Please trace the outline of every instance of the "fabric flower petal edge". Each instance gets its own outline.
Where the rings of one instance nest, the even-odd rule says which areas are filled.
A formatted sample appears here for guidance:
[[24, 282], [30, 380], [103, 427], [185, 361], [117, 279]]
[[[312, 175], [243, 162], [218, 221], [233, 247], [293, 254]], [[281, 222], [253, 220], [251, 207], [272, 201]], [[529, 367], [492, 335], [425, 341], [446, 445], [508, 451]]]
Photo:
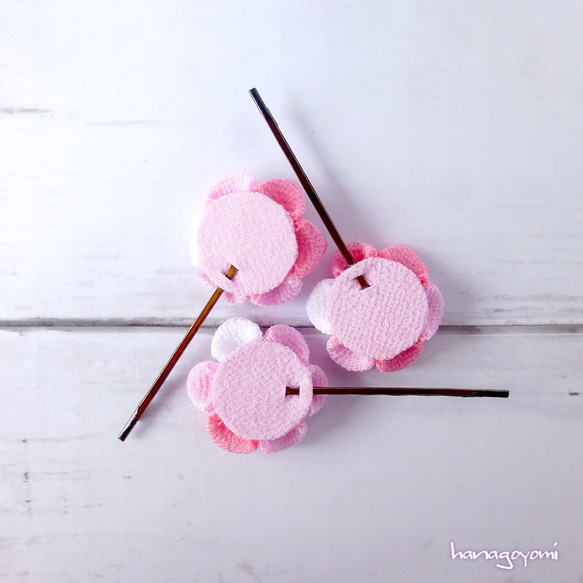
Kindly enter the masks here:
[[[376, 257], [377, 255], [376, 249], [371, 244], [360, 242], [351, 242], [345, 245], [352, 256], [355, 264], [362, 260], [371, 257]], [[331, 262], [331, 270], [334, 277], [336, 277], [350, 266], [339, 251], [336, 251], [333, 256]]]
[[[230, 303], [239, 304], [243, 303], [249, 299], [249, 296], [237, 295], [227, 291], [223, 291], [221, 297]], [[217, 288], [216, 284], [212, 282], [203, 269], [199, 267], [198, 271], [198, 275], [209, 288], [216, 290]]]
[[271, 306], [281, 304], [295, 297], [300, 293], [302, 286], [302, 279], [294, 273], [290, 271], [282, 283], [272, 290], [263, 294], [259, 294], [251, 296], [251, 302], [260, 306]]
[[298, 257], [292, 269], [293, 272], [301, 278], [312, 272], [316, 267], [325, 253], [327, 246], [326, 240], [322, 232], [314, 225], [311, 222], [304, 219], [299, 219], [296, 223], [296, 228], [295, 232], [298, 245]]
[[255, 340], [259, 340], [263, 337], [260, 327], [254, 322], [245, 318], [239, 317], [234, 317], [227, 320], [217, 328], [211, 342], [211, 353], [214, 358], [220, 362], [224, 360], [237, 348], [242, 345]]
[[333, 360], [342, 367], [350, 371], [363, 371], [370, 370], [375, 364], [375, 360], [372, 358], [365, 355], [358, 354], [346, 347], [333, 335], [328, 341], [326, 347], [328, 353]]
[[429, 274], [427, 269], [417, 254], [410, 248], [404, 245], [397, 244], [388, 247], [380, 251], [378, 256], [389, 260], [395, 261], [400, 263], [415, 273], [422, 284], [426, 286], [429, 282]]
[[266, 454], [273, 453], [284, 450], [300, 442], [305, 436], [307, 432], [307, 424], [303, 419], [299, 424], [286, 434], [279, 438], [271, 440], [261, 440], [260, 444], [262, 449]]
[[436, 334], [442, 319], [444, 308], [444, 302], [443, 297], [439, 289], [431, 283], [429, 283], [425, 286], [429, 307], [428, 317], [423, 331], [420, 337], [420, 340], [428, 340]]
[[238, 172], [226, 175], [217, 182], [210, 188], [207, 196], [206, 203], [208, 204], [224, 196], [235, 193], [245, 191], [258, 191], [259, 186], [253, 175], [243, 172]]
[[211, 387], [212, 379], [219, 364], [211, 361], [197, 363], [190, 371], [187, 378], [187, 392], [193, 404], [201, 411], [207, 413], [212, 413], [214, 408], [211, 397]]
[[243, 454], [251, 453], [257, 449], [260, 441], [244, 439], [238, 436], [226, 427], [224, 423], [215, 412], [207, 420], [207, 432], [216, 445], [227, 451], [234, 453]]
[[274, 342], [278, 343], [291, 349], [299, 357], [301, 361], [307, 364], [309, 360], [310, 352], [307, 342], [301, 333], [296, 329], [286, 325], [281, 324], [272, 326], [268, 329], [264, 337], [264, 341]]
[[285, 210], [289, 213], [292, 219], [299, 219], [305, 213], [305, 203], [303, 193], [301, 187], [293, 179], [278, 178], [265, 181], [258, 186], [258, 190], [279, 204], [283, 206]]
[[418, 340], [415, 344], [402, 352], [391, 359], [383, 360], [375, 360], [375, 363], [378, 370], [382, 372], [395, 372], [404, 368], [413, 362], [421, 353], [424, 347], [424, 343], [422, 340]]
[[334, 334], [327, 314], [327, 307], [330, 290], [334, 282], [334, 278], [328, 278], [317, 283], [311, 291], [306, 303], [306, 312], [309, 320], [315, 328], [324, 334], [330, 335]]
[[[328, 380], [326, 375], [320, 367], [316, 365], [308, 365], [312, 374], [312, 383], [314, 387], [328, 387]], [[319, 412], [327, 399], [327, 395], [323, 394], [314, 394], [313, 397], [312, 403], [308, 412], [308, 416], [312, 416]]]

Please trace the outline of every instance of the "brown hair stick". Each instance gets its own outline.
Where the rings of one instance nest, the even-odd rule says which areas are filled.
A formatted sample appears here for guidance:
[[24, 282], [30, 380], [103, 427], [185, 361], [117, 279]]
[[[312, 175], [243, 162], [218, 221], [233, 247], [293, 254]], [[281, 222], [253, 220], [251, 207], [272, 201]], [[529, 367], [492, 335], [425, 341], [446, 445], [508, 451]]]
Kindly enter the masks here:
[[[157, 393], [194, 336], [224, 291], [222, 288], [217, 288], [214, 292], [196, 320], [192, 325], [149, 390], [142, 399], [133, 414], [124, 427], [118, 437], [123, 442], [133, 429]], [[226, 274], [227, 278], [232, 279], [237, 271], [237, 268], [231, 265]]]
[[[324, 394], [341, 395], [378, 395], [401, 396], [417, 395], [418, 396], [441, 396], [464, 397], [486, 397], [509, 398], [509, 391], [498, 389], [470, 389], [428, 388], [392, 387], [391, 388], [381, 387], [313, 387], [313, 394], [318, 395]], [[299, 394], [299, 387], [286, 387], [286, 395], [292, 395]]]
[[[256, 105], [266, 122], [282, 150], [292, 167], [309, 198], [333, 240], [346, 262], [350, 265], [354, 265], [354, 259], [339, 234], [334, 224], [311, 183], [284, 136], [270, 111], [265, 104], [256, 88], [252, 88], [249, 92]], [[363, 290], [369, 286], [363, 276], [358, 276], [357, 279]]]

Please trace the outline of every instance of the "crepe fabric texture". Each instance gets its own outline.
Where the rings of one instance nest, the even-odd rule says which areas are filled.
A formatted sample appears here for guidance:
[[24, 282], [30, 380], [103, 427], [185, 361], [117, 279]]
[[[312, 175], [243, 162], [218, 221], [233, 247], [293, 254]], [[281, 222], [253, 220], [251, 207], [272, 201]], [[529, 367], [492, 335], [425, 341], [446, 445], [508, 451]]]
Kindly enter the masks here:
[[[332, 271], [335, 278], [321, 281], [316, 286], [308, 299], [307, 310], [309, 318], [317, 329], [332, 336], [327, 343], [327, 350], [332, 359], [345, 369], [353, 371], [364, 371], [376, 366], [380, 371], [387, 372], [399, 370], [414, 361], [422, 351], [425, 341], [435, 335], [443, 314], [443, 299], [437, 287], [430, 282], [427, 270], [417, 255], [408, 247], [401, 245], [392, 246], [378, 252], [369, 244], [358, 242], [347, 245], [356, 263], [350, 267], [337, 251], [332, 260]], [[362, 275], [370, 286], [363, 289], [357, 280]]]
[[[249, 453], [260, 447], [266, 453], [281, 451], [299, 442], [305, 436], [307, 429], [306, 417], [315, 414], [325, 402], [325, 395], [313, 396], [313, 386], [327, 386], [327, 377], [319, 367], [309, 363], [309, 348], [301, 333], [289, 326], [277, 325], [268, 329], [264, 336], [256, 324], [244, 318], [231, 318], [218, 328], [211, 345], [211, 352], [218, 362], [200, 362], [190, 371], [187, 382], [188, 393], [193, 403], [202, 411], [210, 415], [207, 421], [207, 431], [214, 442], [222, 448], [235, 453]], [[299, 395], [286, 395], [286, 387], [299, 387]]]
[[[295, 297], [301, 290], [303, 277], [314, 269], [326, 251], [326, 241], [321, 231], [302, 217], [305, 207], [302, 190], [295, 181], [288, 179], [274, 179], [258, 184], [253, 176], [243, 173], [236, 173], [223, 178], [210, 189], [202, 215], [194, 222], [191, 237], [191, 254], [201, 276], [210, 286], [223, 288], [226, 301], [241, 303], [248, 300], [258, 305], [277, 305]], [[232, 264], [238, 271], [230, 281], [225, 275]]]

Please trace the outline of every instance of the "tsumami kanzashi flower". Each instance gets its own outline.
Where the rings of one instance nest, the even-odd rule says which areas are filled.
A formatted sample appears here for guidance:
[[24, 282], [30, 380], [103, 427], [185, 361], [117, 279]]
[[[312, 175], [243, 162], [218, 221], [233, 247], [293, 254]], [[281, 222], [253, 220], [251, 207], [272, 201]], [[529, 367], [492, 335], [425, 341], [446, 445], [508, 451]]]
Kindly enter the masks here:
[[[430, 282], [426, 267], [411, 249], [403, 245], [395, 245], [378, 252], [369, 244], [357, 242], [347, 245], [356, 263], [350, 267], [337, 251], [332, 260], [332, 272], [335, 279], [327, 279], [317, 283], [308, 300], [307, 309], [309, 318], [317, 329], [332, 336], [327, 342], [327, 350], [332, 359], [347, 370], [362, 371], [375, 367], [384, 372], [396, 371], [413, 362], [420, 354], [426, 341], [436, 333], [443, 314], [443, 299], [437, 287]], [[363, 276], [369, 286], [363, 290], [356, 277]]]
[[[258, 325], [244, 318], [231, 318], [219, 327], [212, 340], [211, 353], [218, 362], [200, 362], [190, 371], [187, 382], [188, 393], [195, 406], [209, 415], [206, 428], [214, 442], [222, 448], [235, 453], [249, 453], [260, 447], [266, 453], [278, 452], [297, 443], [306, 435], [307, 427], [305, 417], [315, 414], [323, 406], [325, 395], [313, 396], [313, 386], [327, 386], [326, 374], [317, 366], [309, 363], [309, 348], [301, 333], [286, 325], [274, 325], [263, 335]], [[286, 395], [286, 387], [299, 387], [299, 395]]]
[[[195, 216], [191, 233], [191, 255], [201, 277], [213, 287], [225, 290], [224, 296], [229, 302], [240, 303], [249, 300], [258, 305], [276, 305], [295, 297], [301, 290], [302, 278], [315, 268], [327, 248], [322, 232], [310, 222], [302, 218], [305, 208], [303, 193], [300, 186], [291, 179], [271, 179], [259, 184], [251, 174], [237, 173], [226, 176], [210, 189], [203, 212]], [[231, 281], [224, 275], [232, 264], [238, 271]]]

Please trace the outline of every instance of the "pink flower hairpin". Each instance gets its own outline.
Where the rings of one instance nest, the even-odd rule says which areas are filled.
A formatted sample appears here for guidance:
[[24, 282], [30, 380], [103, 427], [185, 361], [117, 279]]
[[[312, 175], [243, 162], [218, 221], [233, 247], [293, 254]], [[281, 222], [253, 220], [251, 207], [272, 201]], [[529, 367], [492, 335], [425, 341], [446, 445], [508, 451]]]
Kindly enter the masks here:
[[[375, 367], [384, 373], [400, 370], [415, 360], [421, 352], [425, 342], [436, 333], [443, 314], [443, 299], [437, 287], [430, 282], [427, 270], [414, 251], [403, 245], [394, 245], [377, 252], [370, 244], [355, 242], [347, 246], [356, 263], [350, 267], [338, 251], [331, 261], [334, 279], [323, 279], [316, 285], [309, 297], [306, 308], [309, 319], [318, 330], [331, 336], [327, 344], [327, 350], [332, 359], [343, 368], [353, 371], [363, 371]], [[370, 286], [362, 290], [356, 281], [356, 276], [364, 276]]]
[[443, 314], [443, 299], [437, 287], [430, 282], [427, 270], [417, 255], [409, 247], [394, 245], [377, 252], [373, 246], [365, 243], [354, 243], [346, 246], [310, 182], [270, 112], [255, 88], [250, 93], [338, 248], [332, 262], [333, 279], [324, 280], [316, 286], [309, 299], [307, 309], [309, 317], [316, 328], [332, 336], [327, 344], [328, 353], [340, 366], [353, 371], [365, 371], [375, 366], [383, 372], [395, 371], [405, 367], [419, 356], [425, 341], [435, 335]]
[[[199, 362], [190, 371], [187, 382], [188, 393], [193, 403], [202, 411], [208, 414], [207, 431], [214, 442], [223, 449], [235, 453], [250, 453], [260, 447], [266, 453], [273, 453], [287, 448], [297, 443], [305, 436], [307, 429], [305, 418], [318, 412], [324, 403], [325, 395], [313, 395], [313, 387], [327, 385], [327, 378], [321, 368], [309, 362], [310, 351], [301, 333], [286, 325], [273, 325], [263, 335], [258, 325], [249, 320], [237, 317], [227, 320], [217, 330], [211, 343], [211, 353], [218, 362]], [[298, 395], [287, 395], [287, 388], [297, 388]]]
[[[226, 301], [242, 303], [248, 300], [257, 305], [276, 305], [290, 300], [300, 292], [303, 278], [317, 266], [326, 249], [326, 241], [322, 233], [310, 222], [302, 218], [305, 210], [304, 196], [300, 186], [291, 179], [272, 179], [259, 184], [251, 174], [237, 173], [226, 176], [210, 189], [203, 212], [196, 215], [191, 234], [191, 256], [202, 278], [212, 287], [222, 287]], [[236, 278], [230, 279], [224, 275], [232, 264], [239, 270]]]
[[307, 342], [299, 331], [286, 325], [273, 325], [263, 334], [257, 324], [245, 318], [235, 317], [224, 322], [214, 334], [211, 345], [211, 354], [217, 361], [198, 362], [190, 371], [187, 381], [187, 391], [194, 405], [208, 415], [206, 430], [216, 445], [232, 453], [247, 454], [261, 448], [264, 453], [274, 453], [286, 449], [299, 442], [305, 437], [308, 427], [305, 419], [320, 411], [328, 394], [389, 395], [433, 395], [467, 397], [495, 397], [508, 396], [499, 391], [479, 391], [468, 389], [441, 389], [329, 387], [326, 375], [320, 367], [310, 362], [310, 352]]
[[205, 207], [193, 226], [191, 240], [191, 253], [203, 279], [216, 288], [211, 297], [153, 384], [145, 395], [119, 435], [119, 440], [125, 440], [155, 396], [190, 342], [222, 294], [228, 301], [239, 303], [249, 300], [258, 305], [276, 305], [295, 297], [300, 291], [303, 277], [314, 269], [326, 250], [326, 242], [322, 233], [310, 222], [302, 218], [305, 208], [303, 194], [298, 184], [288, 179], [274, 179], [258, 184], [252, 175], [244, 173], [235, 173], [224, 178], [212, 187], [207, 197]]

